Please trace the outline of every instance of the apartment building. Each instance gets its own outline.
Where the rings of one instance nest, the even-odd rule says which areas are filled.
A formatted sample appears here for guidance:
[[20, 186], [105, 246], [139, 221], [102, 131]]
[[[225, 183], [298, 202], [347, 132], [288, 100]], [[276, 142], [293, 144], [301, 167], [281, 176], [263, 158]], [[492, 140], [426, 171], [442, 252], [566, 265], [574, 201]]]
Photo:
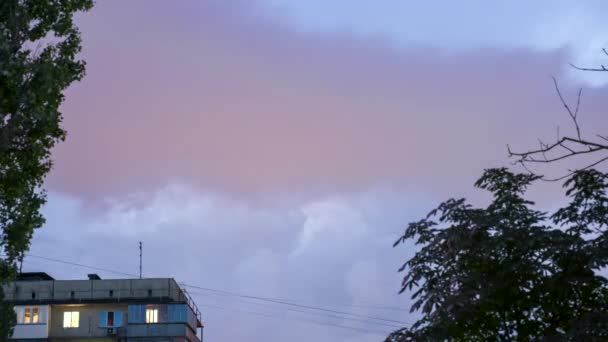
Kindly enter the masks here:
[[26, 341], [72, 341], [179, 342], [201, 342], [203, 325], [200, 312], [187, 292], [173, 278], [141, 279], [102, 279], [95, 274], [89, 274], [87, 280], [56, 280], [45, 273], [21, 273], [15, 281], [4, 286], [5, 298], [13, 304], [17, 315], [17, 322], [11, 341], [17, 342]]

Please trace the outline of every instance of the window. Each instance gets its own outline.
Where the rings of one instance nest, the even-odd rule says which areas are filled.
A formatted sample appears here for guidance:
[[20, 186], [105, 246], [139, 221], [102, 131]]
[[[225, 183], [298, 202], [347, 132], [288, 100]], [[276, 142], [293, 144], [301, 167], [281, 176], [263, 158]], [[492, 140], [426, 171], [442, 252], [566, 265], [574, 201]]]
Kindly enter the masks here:
[[24, 314], [24, 318], [23, 323], [26, 324], [31, 324], [31, 309], [33, 308], [27, 307], [26, 306]]
[[64, 312], [63, 327], [66, 328], [78, 328], [79, 326], [79, 312], [75, 311], [71, 312]]
[[31, 323], [35, 324], [39, 323], [39, 320], [38, 307], [33, 307], [32, 310], [32, 318]]
[[148, 306], [146, 309], [146, 323], [158, 323], [158, 311], [159, 313], [158, 307], [152, 306]]
[[102, 327], [107, 327], [109, 328], [114, 327], [118, 327], [122, 326], [122, 312], [120, 311], [101, 311], [100, 313], [99, 326]]
[[45, 323], [41, 317], [41, 313], [39, 307], [35, 306], [28, 306], [24, 307], [15, 308], [16, 313], [17, 317], [17, 324], [32, 324]]

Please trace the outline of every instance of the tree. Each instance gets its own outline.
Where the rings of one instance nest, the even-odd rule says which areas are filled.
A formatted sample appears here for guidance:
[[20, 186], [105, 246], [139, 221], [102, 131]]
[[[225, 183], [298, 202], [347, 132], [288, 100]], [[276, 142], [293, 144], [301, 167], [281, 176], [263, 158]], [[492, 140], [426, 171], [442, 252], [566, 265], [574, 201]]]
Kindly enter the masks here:
[[[542, 164], [554, 163], [581, 156], [586, 156], [590, 154], [599, 156], [587, 164], [556, 178], [545, 178], [545, 180], [553, 181], [557, 181], [565, 179], [573, 175], [576, 171], [590, 169], [608, 160], [608, 135], [603, 135], [598, 133], [593, 136], [585, 136], [581, 130], [579, 123], [579, 111], [582, 93], [582, 89], [579, 89], [575, 107], [568, 103], [564, 98], [558, 84], [557, 79], [553, 76], [553, 81], [556, 92], [562, 105], [565, 109], [572, 122], [575, 134], [571, 135], [561, 136], [558, 128], [556, 140], [551, 143], [546, 143], [539, 139], [539, 147], [537, 148], [522, 152], [513, 151], [507, 146], [509, 157], [515, 158], [515, 163], [523, 166], [526, 170], [530, 171], [528, 165], [541, 163]], [[608, 69], [602, 64], [599, 68], [581, 67], [573, 64], [569, 64], [574, 68], [581, 71], [590, 72], [608, 72]], [[602, 49], [603, 53], [608, 57], [608, 50]]]
[[413, 238], [420, 247], [418, 252], [401, 267], [400, 271], [405, 272], [401, 291], [410, 290], [415, 301], [410, 310], [423, 312], [422, 318], [411, 326], [395, 332], [387, 338], [386, 342], [421, 341], [522, 341], [539, 340], [562, 341], [608, 341], [608, 280], [596, 272], [608, 265], [608, 175], [592, 169], [577, 171], [564, 183], [569, 204], [550, 215], [533, 209], [534, 203], [524, 198], [526, 189], [541, 177], [530, 174], [515, 174], [503, 168], [486, 170], [475, 186], [493, 193], [493, 200], [486, 208], [475, 208], [463, 199], [451, 199], [442, 203], [425, 218], [410, 224], [395, 246]]
[[[17, 262], [23, 258], [24, 253], [28, 248], [34, 229], [41, 227], [45, 220], [39, 211], [46, 200], [43, 184], [44, 178], [52, 167], [51, 150], [55, 144], [65, 139], [65, 133], [61, 126], [62, 116], [59, 107], [64, 98], [63, 91], [71, 84], [84, 76], [85, 64], [76, 57], [81, 49], [81, 37], [73, 19], [75, 12], [89, 10], [93, 5], [93, 0], [1, 0], [0, 5], [0, 256], [0, 285], [11, 279], [15, 274]], [[0, 340], [6, 340], [11, 333], [15, 318], [12, 307], [2, 301], [4, 297], [0, 288]]]

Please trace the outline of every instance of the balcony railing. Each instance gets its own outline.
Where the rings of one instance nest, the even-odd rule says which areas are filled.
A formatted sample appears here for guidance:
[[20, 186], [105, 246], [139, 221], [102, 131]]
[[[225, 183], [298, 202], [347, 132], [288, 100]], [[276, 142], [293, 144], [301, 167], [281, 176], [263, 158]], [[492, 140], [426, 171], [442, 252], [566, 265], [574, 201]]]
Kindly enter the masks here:
[[53, 303], [60, 304], [96, 302], [123, 302], [151, 303], [155, 302], [180, 303], [186, 303], [194, 313], [197, 319], [197, 325], [202, 326], [202, 315], [189, 293], [170, 278], [149, 279], [119, 279], [97, 280], [64, 280], [42, 281], [20, 281], [11, 283], [4, 287], [7, 300], [17, 303], [31, 304], [36, 303]]

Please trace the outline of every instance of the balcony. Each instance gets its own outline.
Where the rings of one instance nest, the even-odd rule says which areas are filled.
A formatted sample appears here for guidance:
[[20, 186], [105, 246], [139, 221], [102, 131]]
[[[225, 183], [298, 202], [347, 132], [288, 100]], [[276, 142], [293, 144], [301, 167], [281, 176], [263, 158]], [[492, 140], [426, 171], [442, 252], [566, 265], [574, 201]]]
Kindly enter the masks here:
[[186, 303], [192, 310], [197, 318], [199, 327], [201, 326], [201, 313], [192, 299], [184, 289], [180, 287], [174, 279], [168, 278], [145, 278], [143, 279], [118, 279], [60, 280], [24, 280], [13, 282], [3, 286], [7, 300], [18, 305], [67, 304], [108, 303]]
[[157, 324], [130, 324], [126, 327], [119, 328], [117, 331], [117, 336], [125, 338], [143, 338], [141, 339], [156, 337], [184, 337], [191, 342], [201, 342], [198, 336], [184, 323], [159, 323]]

